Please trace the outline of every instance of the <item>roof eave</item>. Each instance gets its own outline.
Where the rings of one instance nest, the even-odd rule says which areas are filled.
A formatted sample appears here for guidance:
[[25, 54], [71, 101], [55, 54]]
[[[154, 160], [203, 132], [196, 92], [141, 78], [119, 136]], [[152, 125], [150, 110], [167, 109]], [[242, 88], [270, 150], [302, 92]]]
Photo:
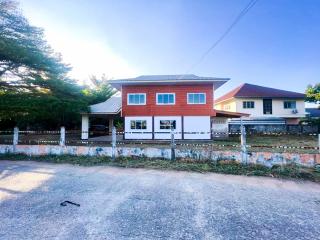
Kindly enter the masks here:
[[218, 78], [216, 79], [211, 79], [191, 80], [178, 80], [180, 79], [172, 80], [158, 80], [154, 81], [146, 80], [113, 80], [109, 81], [110, 85], [117, 89], [121, 89], [122, 84], [123, 85], [139, 85], [139, 84], [143, 85], [148, 84], [155, 85], [160, 84], [158, 85], [167, 84], [190, 84], [194, 83], [198, 84], [209, 83], [215, 84], [216, 83], [215, 89], [217, 89], [231, 79], [229, 78]]

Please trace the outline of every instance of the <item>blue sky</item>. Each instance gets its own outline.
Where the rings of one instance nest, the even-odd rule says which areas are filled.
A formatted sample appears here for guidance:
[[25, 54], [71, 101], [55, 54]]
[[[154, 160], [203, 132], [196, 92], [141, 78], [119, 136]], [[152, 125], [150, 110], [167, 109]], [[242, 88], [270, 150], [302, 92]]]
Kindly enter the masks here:
[[[250, 0], [103, 0], [22, 0], [20, 7], [31, 23], [44, 28], [49, 42], [55, 50], [61, 52], [65, 62], [70, 63], [73, 68], [71, 75], [83, 82], [91, 74], [99, 75], [103, 73], [112, 78], [125, 77], [133, 77], [143, 74], [178, 74], [185, 73], [226, 29]], [[218, 96], [244, 82], [295, 91], [303, 92], [308, 84], [320, 83], [320, 0], [260, 0], [227, 36], [191, 73], [205, 76], [230, 77], [231, 80], [217, 91]]]

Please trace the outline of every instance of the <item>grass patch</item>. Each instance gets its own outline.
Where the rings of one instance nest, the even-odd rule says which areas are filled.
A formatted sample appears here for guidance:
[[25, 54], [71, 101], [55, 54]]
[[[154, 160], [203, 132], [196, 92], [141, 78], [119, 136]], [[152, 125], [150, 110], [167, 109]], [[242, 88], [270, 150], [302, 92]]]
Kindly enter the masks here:
[[270, 168], [260, 165], [253, 164], [245, 165], [239, 163], [231, 160], [229, 161], [224, 160], [216, 162], [206, 161], [192, 161], [180, 160], [174, 161], [159, 159], [135, 158], [118, 158], [114, 161], [108, 157], [100, 157], [80, 156], [64, 155], [60, 156], [56, 155], [38, 156], [30, 156], [19, 154], [0, 154], [0, 160], [13, 160], [18, 161], [29, 160], [42, 162], [59, 163], [66, 163], [84, 166], [97, 166], [102, 165], [129, 168], [135, 168], [158, 169], [165, 170], [165, 169], [181, 171], [187, 171], [204, 173], [208, 172], [228, 174], [252, 176], [265, 176], [279, 178], [289, 178], [309, 180], [311, 181], [320, 182], [320, 171], [315, 168], [310, 168], [300, 167], [296, 165], [278, 166], [274, 166]]

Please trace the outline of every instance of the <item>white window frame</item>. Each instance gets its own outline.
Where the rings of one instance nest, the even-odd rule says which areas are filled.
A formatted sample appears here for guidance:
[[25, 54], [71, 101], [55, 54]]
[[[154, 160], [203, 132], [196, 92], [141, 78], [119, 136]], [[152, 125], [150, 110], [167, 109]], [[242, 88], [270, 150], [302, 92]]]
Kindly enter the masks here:
[[[160, 131], [165, 130], [169, 130], [173, 129], [176, 130], [177, 121], [174, 119], [167, 120], [163, 119], [159, 120], [159, 127]], [[162, 121], [168, 121], [170, 122], [170, 126], [172, 126], [169, 128], [160, 128], [164, 125], [161, 124]], [[174, 128], [172, 128], [173, 124], [174, 126]]]
[[[160, 93], [156, 93], [156, 104], [159, 105], [175, 105], [176, 101], [175, 93]], [[168, 95], [171, 94], [173, 95], [173, 99], [175, 101], [172, 103], [159, 103], [158, 100], [158, 96], [161, 95], [165, 95], [166, 94]]]
[[[201, 104], [206, 104], [206, 93], [202, 92], [196, 92], [194, 93], [187, 93], [187, 104], [198, 104], [196, 105]], [[191, 95], [192, 94], [203, 94], [204, 96], [204, 103], [199, 103], [201, 102], [197, 103], [193, 103], [189, 102], [189, 95]]]
[[[143, 120], [137, 119], [135, 120], [130, 120], [129, 125], [130, 123], [130, 130], [146, 130], [147, 128], [147, 120]], [[136, 128], [137, 124], [137, 122], [140, 122], [141, 126], [141, 127], [140, 129]], [[135, 128], [132, 128], [132, 127], [131, 123], [134, 122], [135, 122]], [[145, 122], [145, 128], [142, 128], [143, 122]]]
[[[297, 107], [297, 101], [295, 100], [285, 100], [284, 99], [283, 104], [284, 109], [289, 109], [290, 110], [298, 108]], [[288, 104], [288, 102], [296, 104], [295, 105], [295, 107], [291, 108], [293, 107], [287, 108], [285, 107], [286, 103], [285, 105], [286, 101]]]
[[[127, 96], [127, 105], [146, 105], [147, 100], [146, 97], [146, 93], [128, 93]], [[145, 99], [144, 103], [139, 103], [137, 104], [133, 103], [129, 103], [129, 96], [131, 95], [144, 95], [144, 99]]]
[[[242, 108], [245, 109], [254, 109], [255, 107], [255, 101], [243, 101], [242, 104]], [[248, 103], [253, 103], [253, 107], [248, 107]]]
[[225, 104], [227, 105], [223, 105], [223, 110], [228, 111], [232, 108], [231, 107], [230, 104]]

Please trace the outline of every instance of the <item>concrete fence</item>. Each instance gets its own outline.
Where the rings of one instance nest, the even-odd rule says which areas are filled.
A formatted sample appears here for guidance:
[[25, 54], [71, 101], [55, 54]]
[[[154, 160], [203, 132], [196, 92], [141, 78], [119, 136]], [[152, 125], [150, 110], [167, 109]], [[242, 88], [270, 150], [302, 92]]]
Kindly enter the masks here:
[[[50, 145], [0, 145], [0, 154], [6, 154], [10, 153], [19, 154], [24, 154], [32, 156], [47, 155], [65, 155], [88, 156], [104, 156], [112, 158], [113, 157], [140, 157], [166, 159], [169, 160], [172, 158], [172, 148], [142, 147], [133, 147], [117, 146], [116, 149], [112, 147], [86, 146], [72, 146]], [[235, 161], [245, 163], [259, 164], [270, 167], [274, 165], [283, 165], [295, 163], [302, 166], [313, 167], [318, 164], [320, 164], [320, 154], [307, 154], [285, 153], [253, 152], [243, 157], [244, 152], [238, 151], [214, 151], [209, 148], [189, 149], [191, 148], [184, 148], [180, 149], [175, 149], [175, 157], [178, 159], [182, 159], [198, 161], [208, 160], [213, 161], [225, 160], [226, 161]]]
[[[278, 124], [248, 124], [248, 122], [245, 126], [247, 131], [249, 132], [256, 133], [281, 133], [298, 134], [302, 134], [319, 133], [320, 131], [320, 126], [318, 125], [298, 125]], [[233, 123], [229, 124], [229, 132], [233, 133], [236, 132], [240, 131], [241, 127], [241, 125], [237, 124], [231, 124]]]

